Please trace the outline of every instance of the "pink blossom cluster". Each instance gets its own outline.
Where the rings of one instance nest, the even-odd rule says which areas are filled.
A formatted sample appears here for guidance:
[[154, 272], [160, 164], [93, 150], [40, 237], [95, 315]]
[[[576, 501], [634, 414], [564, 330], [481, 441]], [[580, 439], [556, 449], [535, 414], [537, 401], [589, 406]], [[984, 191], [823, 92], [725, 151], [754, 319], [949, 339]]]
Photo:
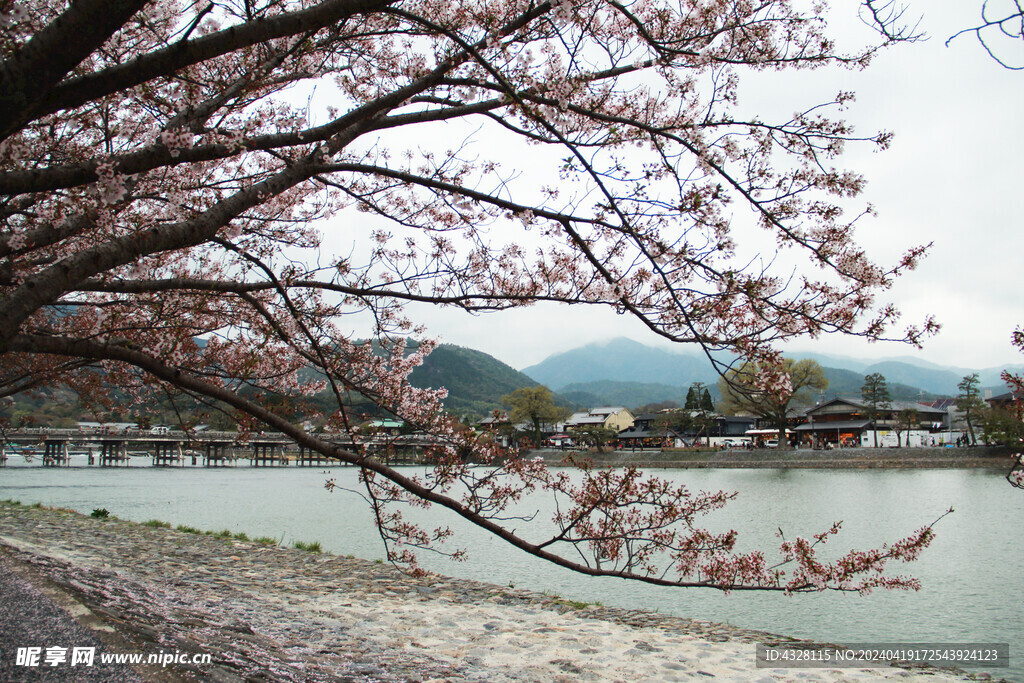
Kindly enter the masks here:
[[188, 149], [193, 146], [194, 136], [191, 132], [183, 129], [163, 131], [160, 135], [160, 143], [167, 148], [172, 157], [177, 157], [181, 152], [181, 150]]

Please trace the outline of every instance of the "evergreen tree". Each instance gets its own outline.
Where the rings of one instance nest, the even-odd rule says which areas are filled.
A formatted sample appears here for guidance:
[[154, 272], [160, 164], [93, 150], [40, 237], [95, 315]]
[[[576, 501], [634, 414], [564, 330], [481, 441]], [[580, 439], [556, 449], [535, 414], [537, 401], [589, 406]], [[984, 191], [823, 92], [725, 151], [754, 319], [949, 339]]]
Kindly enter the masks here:
[[877, 421], [883, 412], [891, 406], [890, 395], [885, 377], [879, 373], [873, 373], [866, 376], [861, 391], [862, 398], [867, 405], [867, 413], [872, 422], [872, 429], [874, 436], [874, 447], [878, 449]]
[[684, 408], [688, 410], [695, 410], [699, 408], [699, 399], [693, 385], [691, 385], [688, 391], [685, 403]]
[[969, 445], [976, 445], [977, 441], [973, 427], [973, 419], [978, 416], [985, 405], [980, 397], [979, 378], [977, 372], [963, 378], [958, 384], [961, 393], [956, 397], [956, 408], [963, 413], [968, 428], [969, 440]]
[[708, 412], [714, 412], [715, 408], [709, 390], [705, 388], [702, 395], [701, 402], [701, 410]]

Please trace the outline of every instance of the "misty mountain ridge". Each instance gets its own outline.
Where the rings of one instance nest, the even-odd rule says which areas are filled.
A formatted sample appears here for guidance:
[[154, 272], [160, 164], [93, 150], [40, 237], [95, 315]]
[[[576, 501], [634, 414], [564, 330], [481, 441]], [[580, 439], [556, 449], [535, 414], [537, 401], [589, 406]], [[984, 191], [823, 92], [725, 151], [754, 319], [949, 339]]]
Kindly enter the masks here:
[[[605, 381], [668, 385], [672, 387], [687, 387], [697, 381], [713, 387], [719, 378], [704, 354], [693, 347], [682, 347], [677, 351], [653, 347], [625, 338], [618, 338], [599, 343], [593, 343], [550, 356], [542, 362], [523, 369], [522, 373], [558, 392], [570, 386], [572, 392], [599, 393], [591, 383]], [[978, 372], [981, 386], [994, 394], [1008, 391], [1000, 377], [1004, 368], [1016, 373], [1024, 369], [1024, 365], [978, 369], [944, 366], [907, 356], [879, 359], [865, 359], [809, 352], [793, 352], [785, 355], [796, 360], [810, 358], [822, 365], [831, 383], [827, 394], [859, 394], [864, 375], [877, 372], [884, 375], [895, 399], [898, 392], [902, 400], [925, 400], [960, 393], [956, 385], [964, 376]], [[661, 400], [675, 400], [666, 396]]]

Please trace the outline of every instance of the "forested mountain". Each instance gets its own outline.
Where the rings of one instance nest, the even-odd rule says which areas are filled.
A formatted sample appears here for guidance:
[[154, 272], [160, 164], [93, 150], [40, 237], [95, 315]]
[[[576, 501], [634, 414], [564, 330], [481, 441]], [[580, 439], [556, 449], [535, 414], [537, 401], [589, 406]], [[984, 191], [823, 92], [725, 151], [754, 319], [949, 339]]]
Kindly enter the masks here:
[[[625, 382], [654, 383], [685, 387], [696, 381], [713, 386], [718, 379], [706, 357], [692, 346], [673, 351], [652, 347], [627, 339], [620, 338], [608, 342], [591, 344], [550, 356], [542, 362], [523, 369], [523, 373], [559, 392], [567, 386], [606, 380]], [[805, 352], [785, 354], [795, 360], [811, 358], [827, 369], [834, 370], [829, 391], [847, 394], [858, 394], [863, 380], [853, 378], [876, 372], [885, 376], [891, 389], [896, 388], [905, 399], [933, 396], [955, 396], [958, 392], [957, 384], [965, 375], [978, 372], [981, 386], [999, 394], [1007, 390], [999, 375], [1005, 368], [1015, 373], [1024, 370], [1024, 365], [976, 369], [939, 365], [907, 356], [878, 360]], [[854, 373], [847, 376], [843, 371]]]
[[[687, 390], [693, 382], [703, 382], [717, 402], [717, 378], [707, 359], [693, 351], [676, 352], [650, 347], [624, 338], [601, 344], [593, 344], [555, 355], [520, 372], [484, 352], [443, 343], [411, 374], [411, 383], [418, 387], [446, 387], [448, 391], [445, 408], [461, 416], [482, 417], [502, 408], [501, 397], [519, 388], [544, 384], [557, 394], [560, 402], [582, 408], [603, 405], [621, 405], [632, 409], [647, 404], [671, 401], [683, 406]], [[865, 373], [879, 372], [886, 377], [893, 400], [926, 400], [958, 394], [956, 383], [971, 369], [947, 368], [905, 359], [872, 362], [838, 356], [794, 354], [794, 358], [812, 357], [822, 365], [830, 385], [821, 397], [827, 399], [835, 395], [859, 397]], [[64, 390], [45, 397], [18, 396], [0, 406], [0, 418], [19, 420], [28, 415], [42, 422], [71, 421], [80, 417], [95, 418], [84, 414], [74, 395]], [[175, 413], [168, 406], [152, 405], [153, 421], [173, 421]], [[1002, 393], [996, 372], [990, 368], [982, 377], [982, 387], [991, 387], [991, 393]], [[124, 419], [134, 419], [139, 407], [126, 405], [121, 412]], [[361, 403], [358, 397], [350, 397], [354, 404]], [[218, 418], [215, 413], [201, 419]], [[409, 342], [410, 350], [417, 345]]]
[[[411, 374], [410, 383], [420, 388], [445, 386], [448, 390], [445, 408], [461, 416], [469, 414], [482, 417], [502, 408], [501, 397], [521, 387], [535, 386], [537, 382], [485, 353], [470, 349], [442, 343]], [[156, 398], [145, 406], [134, 405], [126, 400], [122, 406], [119, 401], [112, 411], [97, 415], [80, 404], [76, 395], [67, 389], [42, 393], [18, 395], [0, 403], [0, 421], [17, 424], [28, 422], [53, 426], [72, 426], [77, 419], [101, 419], [135, 421], [143, 417], [154, 423], [173, 423], [181, 413], [202, 422], [215, 421], [220, 427], [225, 418], [215, 411], [209, 411], [184, 398], [177, 411]], [[348, 396], [347, 400], [361, 413], [373, 413], [374, 407], [359, 396]], [[312, 397], [313, 401], [327, 408], [334, 402], [327, 391], [322, 396]], [[305, 375], [305, 379], [315, 378], [317, 374], [310, 369]], [[415, 348], [415, 342], [410, 342], [409, 349]]]
[[[688, 387], [696, 381], [707, 385], [715, 396], [718, 377], [705, 357], [694, 350], [671, 351], [647, 346], [628, 339], [618, 339], [605, 343], [588, 345], [553, 355], [542, 362], [524, 369], [523, 373], [578, 404], [585, 405], [613, 404], [631, 407], [668, 400], [682, 403]], [[941, 366], [909, 357], [880, 360], [868, 360], [814, 353], [793, 353], [793, 359], [812, 358], [822, 365], [830, 384], [822, 396], [826, 399], [836, 395], [859, 397], [865, 374], [877, 372], [886, 377], [893, 400], [924, 401], [958, 394], [957, 383], [967, 374], [978, 371], [983, 387], [990, 388], [993, 394], [1005, 391], [999, 377], [1000, 367], [977, 370]], [[1018, 371], [1023, 366], [1010, 366], [1011, 370]]]
[[[865, 373], [829, 367], [823, 367], [824, 374], [829, 381], [829, 388], [823, 393], [826, 399], [836, 396], [859, 397], [864, 383]], [[933, 392], [926, 391], [918, 387], [905, 384], [895, 381], [882, 370], [881, 374], [886, 377], [887, 385], [892, 400], [921, 402], [955, 395], [955, 383], [953, 393]], [[879, 372], [879, 370], [870, 370], [868, 374], [872, 372]]]
[[807, 358], [815, 360], [824, 367], [857, 372], [861, 376], [872, 373], [879, 373], [885, 376], [890, 386], [900, 384], [933, 394], [954, 396], [959, 392], [957, 385], [964, 376], [974, 373], [978, 373], [981, 387], [990, 389], [995, 393], [1003, 393], [1007, 390], [1000, 376], [1004, 369], [1018, 374], [1024, 369], [1024, 365], [999, 366], [977, 369], [949, 366], [942, 366], [909, 357], [904, 357], [882, 360], [867, 360], [813, 353], [795, 353], [791, 356], [797, 360]]
[[523, 369], [523, 373], [557, 392], [569, 385], [604, 380], [621, 382], [650, 383], [687, 387], [693, 382], [715, 383], [718, 379], [706, 357], [695, 352], [670, 351], [648, 346], [625, 338], [618, 338], [605, 343], [591, 344], [551, 356], [540, 363]]
[[448, 398], [444, 401], [445, 408], [457, 414], [472, 413], [482, 417], [494, 410], [502, 408], [500, 398], [519, 388], [536, 386], [536, 381], [487, 354], [473, 349], [446, 344], [437, 347], [411, 375], [410, 383], [419, 388], [434, 388], [444, 386], [448, 391]]
[[558, 390], [559, 396], [581, 408], [586, 408], [605, 405], [620, 405], [632, 409], [642, 405], [667, 401], [673, 401], [681, 406], [685, 404], [687, 388], [657, 383], [625, 382], [609, 380], [601, 380], [592, 382], [569, 384]]

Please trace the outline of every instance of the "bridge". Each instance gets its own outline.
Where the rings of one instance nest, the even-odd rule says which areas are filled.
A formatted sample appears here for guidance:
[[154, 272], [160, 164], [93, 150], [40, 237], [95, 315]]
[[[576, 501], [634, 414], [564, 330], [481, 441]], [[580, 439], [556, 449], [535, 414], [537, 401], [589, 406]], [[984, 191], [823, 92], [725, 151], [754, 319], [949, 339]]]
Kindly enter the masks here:
[[[11, 455], [21, 455], [31, 462], [38, 458], [43, 467], [71, 466], [73, 456], [85, 456], [88, 464], [102, 467], [127, 466], [132, 458], [149, 458], [155, 467], [192, 466], [217, 467], [234, 466], [247, 459], [250, 466], [286, 466], [291, 463], [300, 466], [348, 465], [348, 463], [297, 444], [282, 433], [243, 434], [224, 431], [141, 430], [137, 429], [117, 430], [85, 429], [23, 428], [3, 432], [0, 442], [0, 466], [4, 466]], [[422, 449], [437, 444], [436, 440], [424, 435], [408, 435], [397, 437], [373, 436], [367, 446], [380, 460], [395, 464], [410, 464], [422, 462]], [[331, 435], [328, 441], [342, 447], [353, 447], [352, 440]]]

